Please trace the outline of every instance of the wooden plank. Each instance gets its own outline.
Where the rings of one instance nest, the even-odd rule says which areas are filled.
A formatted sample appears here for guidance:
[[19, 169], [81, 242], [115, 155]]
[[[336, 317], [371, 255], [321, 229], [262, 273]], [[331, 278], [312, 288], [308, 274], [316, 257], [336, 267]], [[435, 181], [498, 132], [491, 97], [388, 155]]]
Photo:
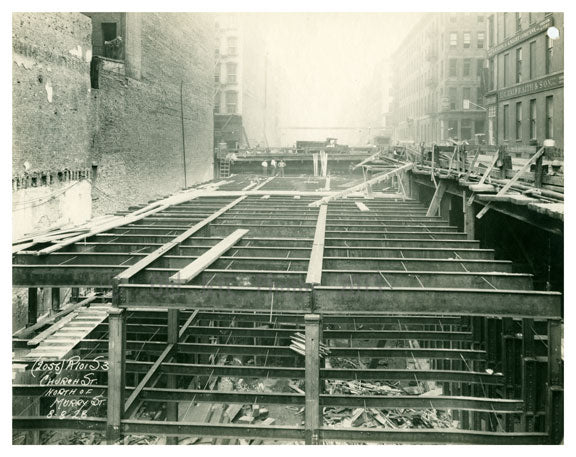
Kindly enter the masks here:
[[173, 248], [187, 239], [195, 233], [216, 219], [230, 209], [235, 206], [246, 198], [246, 196], [242, 196], [225, 206], [208, 217], [193, 226], [172, 240], [168, 242], [128, 268], [114, 278], [121, 283], [127, 283], [136, 274], [145, 268], [161, 256], [169, 251]]
[[88, 296], [88, 297], [81, 301], [71, 306], [70, 306], [58, 313], [42, 320], [38, 322], [32, 326], [22, 329], [12, 335], [17, 338], [25, 338], [36, 330], [52, 323], [56, 320], [68, 314], [73, 311], [94, 301], [98, 296], [97, 294], [93, 293]]
[[497, 150], [492, 158], [492, 160], [489, 166], [485, 171], [480, 181], [479, 182], [480, 185], [484, 184], [485, 180], [489, 176], [497, 161], [499, 156], [499, 150]]
[[447, 185], [445, 181], [441, 180], [437, 188], [436, 189], [426, 214], [426, 217], [436, 216], [440, 208], [441, 202], [447, 188]]
[[[495, 195], [499, 196], [504, 195], [518, 180], [523, 174], [525, 172], [530, 168], [531, 164], [538, 160], [540, 156], [544, 153], [544, 148], [542, 147], [525, 163], [521, 169], [517, 171], [513, 178], [509, 180], [505, 186]], [[475, 216], [479, 219], [482, 218], [484, 214], [488, 211], [490, 207], [490, 202]]]
[[169, 278], [169, 282], [177, 284], [186, 284], [197, 276], [218, 259], [241, 239], [245, 235], [249, 232], [249, 230], [243, 229], [238, 229], [218, 243], [188, 265]]
[[34, 338], [28, 341], [27, 344], [29, 346], [35, 346], [37, 345], [50, 336], [60, 329], [75, 317], [78, 313], [71, 313], [47, 329], [42, 332]]
[[355, 203], [359, 210], [363, 212], [370, 211], [370, 210], [364, 203], [357, 201]]
[[376, 153], [363, 160], [359, 163], [355, 165], [352, 169], [352, 170], [356, 170], [359, 167], [378, 158], [380, 154], [380, 151]]
[[322, 205], [320, 208], [317, 221], [315, 235], [311, 252], [306, 281], [309, 284], [320, 284], [321, 282], [323, 261], [327, 213], [327, 205]]
[[413, 165], [411, 162], [392, 171], [377, 175], [371, 179], [349, 189], [331, 194], [309, 204], [308, 207], [317, 207], [323, 204], [325, 204], [333, 200], [343, 198], [349, 196], [354, 193], [362, 191], [367, 187], [387, 180], [401, 173], [412, 169]]

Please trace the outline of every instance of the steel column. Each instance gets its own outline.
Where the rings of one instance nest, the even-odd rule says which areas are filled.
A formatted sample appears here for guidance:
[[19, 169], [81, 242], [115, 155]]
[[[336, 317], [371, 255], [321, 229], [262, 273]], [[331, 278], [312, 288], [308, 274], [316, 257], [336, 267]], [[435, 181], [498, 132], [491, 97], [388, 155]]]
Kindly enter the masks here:
[[322, 323], [320, 314], [309, 314], [305, 316], [305, 340], [306, 338], [305, 357], [305, 438], [306, 444], [319, 444], [319, 431], [322, 425], [322, 411], [320, 407], [320, 356], [319, 351], [322, 334], [321, 327]]

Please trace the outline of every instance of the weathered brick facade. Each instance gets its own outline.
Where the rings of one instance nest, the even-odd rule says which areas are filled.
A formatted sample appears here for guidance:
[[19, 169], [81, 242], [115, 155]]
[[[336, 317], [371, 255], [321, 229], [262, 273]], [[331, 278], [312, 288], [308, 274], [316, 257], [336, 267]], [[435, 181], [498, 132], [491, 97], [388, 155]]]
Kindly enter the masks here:
[[[214, 30], [211, 16], [206, 14], [127, 13], [121, 17], [122, 35], [125, 39], [124, 61], [103, 62], [98, 75], [98, 88], [91, 88], [91, 73], [93, 20], [89, 17], [104, 14], [102, 21], [110, 20], [106, 13], [14, 13], [13, 18], [13, 191], [15, 234], [20, 235], [89, 217], [115, 211], [175, 192], [184, 186], [181, 105], [181, 84], [183, 88], [183, 99], [187, 185], [212, 179], [213, 173], [213, 106]], [[25, 323], [25, 290], [14, 289], [13, 325], [16, 330]], [[90, 181], [77, 182], [89, 175], [92, 165], [99, 170], [90, 192]], [[45, 311], [45, 301], [41, 300], [40, 313]]]
[[91, 22], [89, 18], [79, 13], [14, 13], [13, 21], [13, 174], [21, 173], [25, 162], [30, 163], [30, 171], [68, 168], [73, 169], [86, 167], [89, 161], [89, 150], [92, 126], [90, 120], [91, 103], [89, 70], [91, 57]]
[[106, 70], [106, 66], [99, 72], [99, 88], [92, 91], [94, 106], [98, 120], [93, 152], [93, 159], [98, 168], [94, 207], [95, 214], [102, 214], [174, 192], [184, 186], [182, 123], [181, 116], [181, 84], [183, 88], [183, 99], [187, 185], [211, 179], [212, 175], [213, 121], [212, 117], [213, 89], [213, 28], [211, 16], [200, 14], [132, 13], [137, 17], [127, 18], [128, 27], [138, 21], [139, 39], [140, 62], [132, 63], [135, 56], [130, 54], [132, 47], [127, 42], [125, 74]]

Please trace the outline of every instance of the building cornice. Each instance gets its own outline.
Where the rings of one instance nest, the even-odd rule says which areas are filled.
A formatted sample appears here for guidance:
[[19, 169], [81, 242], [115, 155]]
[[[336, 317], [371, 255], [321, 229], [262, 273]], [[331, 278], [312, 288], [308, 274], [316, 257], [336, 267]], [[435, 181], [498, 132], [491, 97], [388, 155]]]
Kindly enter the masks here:
[[488, 49], [488, 57], [490, 58], [532, 37], [545, 31], [554, 24], [554, 20], [552, 16], [547, 16], [546, 18], [539, 22], [533, 24], [528, 28], [517, 33], [491, 48]]

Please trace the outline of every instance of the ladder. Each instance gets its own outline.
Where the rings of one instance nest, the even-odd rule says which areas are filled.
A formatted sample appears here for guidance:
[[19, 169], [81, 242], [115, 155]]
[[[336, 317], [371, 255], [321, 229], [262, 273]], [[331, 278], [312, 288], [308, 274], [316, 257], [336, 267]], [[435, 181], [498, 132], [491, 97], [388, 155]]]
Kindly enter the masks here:
[[219, 162], [219, 177], [222, 178], [226, 178], [230, 176], [230, 161], [225, 159], [221, 159]]

